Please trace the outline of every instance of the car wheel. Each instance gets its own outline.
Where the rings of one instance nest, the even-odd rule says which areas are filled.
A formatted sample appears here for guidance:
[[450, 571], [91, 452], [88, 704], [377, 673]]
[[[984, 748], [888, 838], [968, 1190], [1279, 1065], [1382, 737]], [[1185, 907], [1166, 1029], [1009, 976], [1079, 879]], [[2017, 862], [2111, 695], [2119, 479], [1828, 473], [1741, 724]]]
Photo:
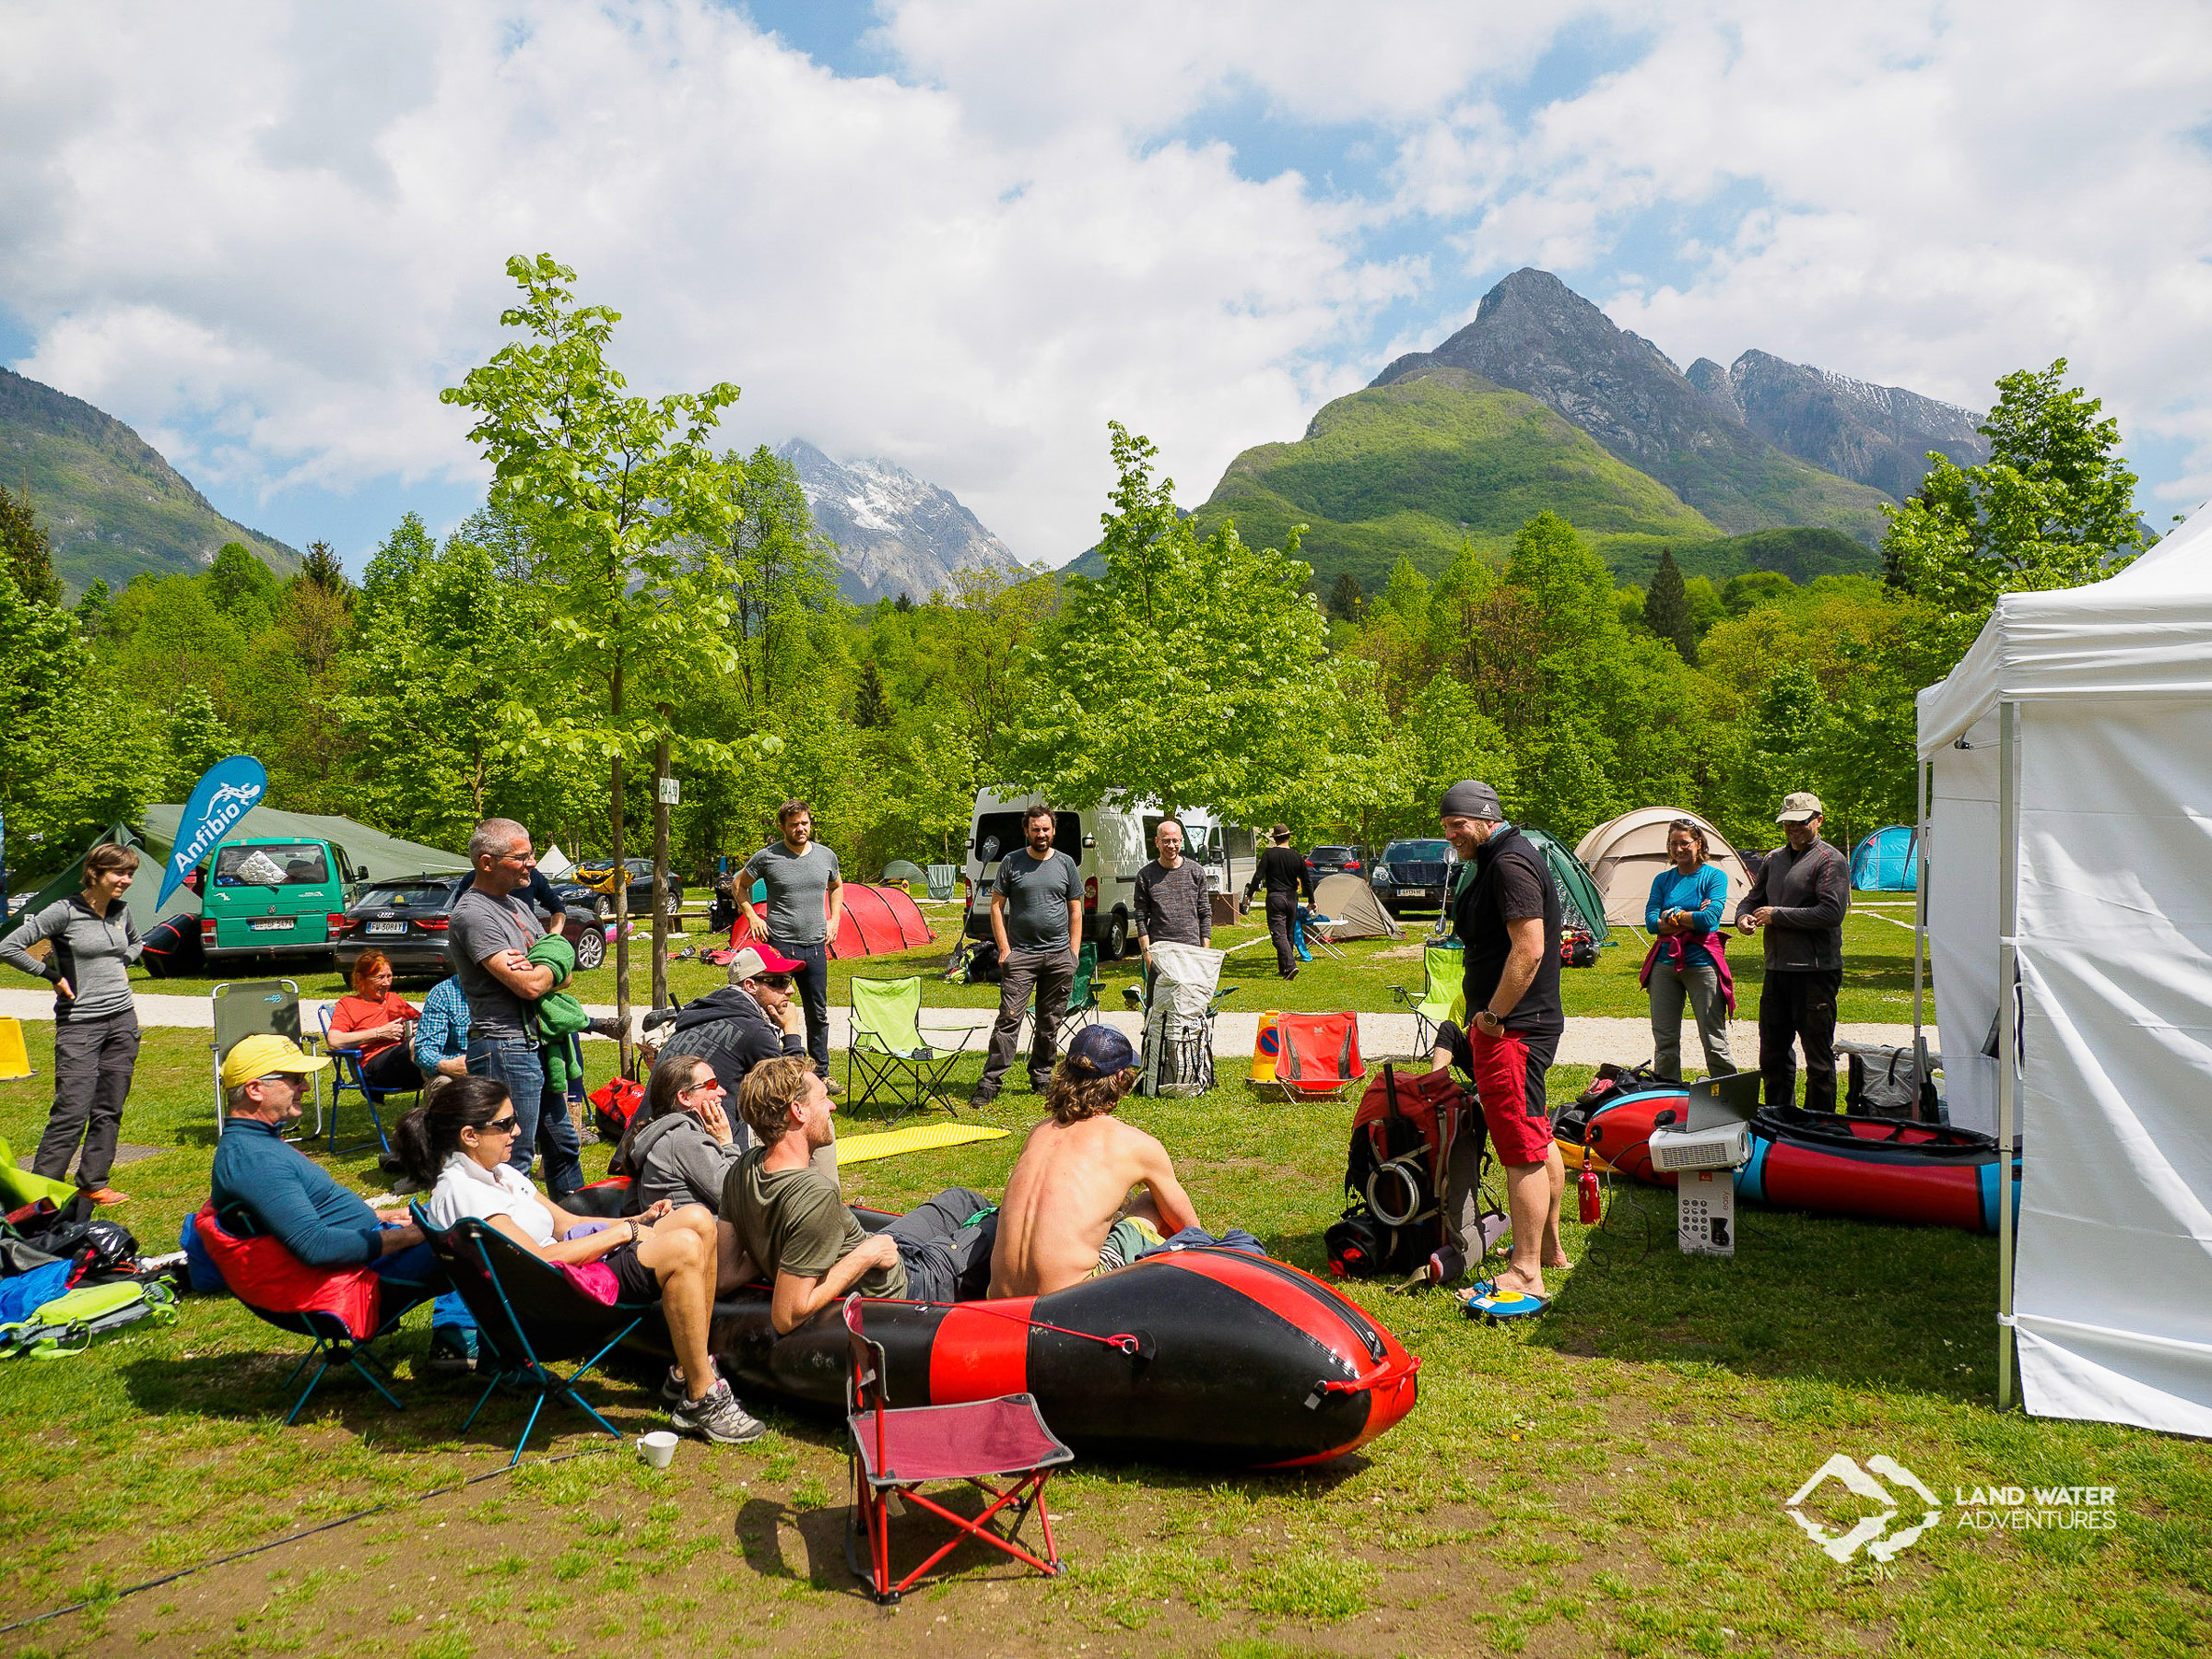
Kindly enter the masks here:
[[595, 928], [582, 931], [576, 941], [576, 965], [579, 971], [591, 971], [604, 964], [606, 952], [606, 943], [603, 933]]
[[1128, 939], [1128, 927], [1126, 916], [1117, 910], [1108, 920], [1100, 947], [1099, 955], [1101, 959], [1119, 959], [1126, 953]]

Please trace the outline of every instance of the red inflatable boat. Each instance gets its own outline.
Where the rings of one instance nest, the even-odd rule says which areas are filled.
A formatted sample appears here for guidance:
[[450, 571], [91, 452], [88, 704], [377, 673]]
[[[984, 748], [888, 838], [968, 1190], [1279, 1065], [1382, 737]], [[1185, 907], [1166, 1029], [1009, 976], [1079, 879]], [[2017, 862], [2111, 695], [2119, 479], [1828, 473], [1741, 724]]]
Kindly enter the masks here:
[[[1995, 1139], [1971, 1131], [1865, 1115], [1768, 1109], [1752, 1121], [1752, 1157], [1735, 1178], [1738, 1196], [1767, 1205], [1878, 1220], [1947, 1226], [1993, 1234], [1997, 1230], [2000, 1159]], [[1674, 1174], [1653, 1169], [1648, 1146], [1657, 1118], [1665, 1112], [1685, 1113], [1688, 1095], [1680, 1084], [1661, 1082], [1636, 1085], [1597, 1099], [1587, 1098], [1562, 1111], [1554, 1131], [1569, 1144], [1584, 1146], [1623, 1174], [1645, 1183], [1674, 1186]], [[2012, 1201], [2018, 1215], [2018, 1159], [2014, 1159]]]

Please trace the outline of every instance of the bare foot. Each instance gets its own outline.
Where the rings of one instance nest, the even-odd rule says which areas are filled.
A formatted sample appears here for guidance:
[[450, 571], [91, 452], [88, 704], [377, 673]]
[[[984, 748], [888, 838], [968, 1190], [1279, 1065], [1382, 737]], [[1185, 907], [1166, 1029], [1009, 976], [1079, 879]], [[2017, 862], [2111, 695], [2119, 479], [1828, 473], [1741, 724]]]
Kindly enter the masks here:
[[1571, 1270], [1574, 1265], [1571, 1259], [1568, 1258], [1562, 1253], [1553, 1256], [1547, 1256], [1542, 1263], [1542, 1267], [1547, 1270]]
[[1494, 1295], [1522, 1294], [1543, 1299], [1547, 1294], [1540, 1273], [1534, 1276], [1524, 1275], [1510, 1266], [1496, 1277], [1493, 1282]]

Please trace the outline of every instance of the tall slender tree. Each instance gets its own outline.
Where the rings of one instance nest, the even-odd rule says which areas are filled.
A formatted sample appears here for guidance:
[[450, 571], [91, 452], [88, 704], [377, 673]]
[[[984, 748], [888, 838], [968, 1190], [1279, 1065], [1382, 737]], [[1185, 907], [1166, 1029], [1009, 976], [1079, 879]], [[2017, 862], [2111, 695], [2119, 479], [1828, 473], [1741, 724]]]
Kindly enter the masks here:
[[1663, 551], [1645, 597], [1643, 610], [1644, 623], [1653, 635], [1672, 642], [1685, 663], [1694, 665], [1697, 660], [1697, 637], [1687, 586], [1669, 547]]

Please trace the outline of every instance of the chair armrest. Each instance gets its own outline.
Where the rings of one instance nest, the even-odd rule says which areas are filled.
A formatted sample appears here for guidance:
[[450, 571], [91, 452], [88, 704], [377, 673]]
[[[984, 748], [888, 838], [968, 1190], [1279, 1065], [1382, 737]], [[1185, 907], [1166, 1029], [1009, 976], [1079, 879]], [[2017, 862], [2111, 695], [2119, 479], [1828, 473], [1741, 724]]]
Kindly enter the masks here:
[[969, 1052], [968, 1044], [971, 1039], [980, 1034], [987, 1040], [990, 1028], [960, 1027], [957, 1028], [926, 1026], [917, 1023], [916, 1033], [930, 1041], [933, 1048], [939, 1045], [933, 1040], [947, 1036], [958, 1038], [959, 1041], [951, 1046], [959, 1052]]

